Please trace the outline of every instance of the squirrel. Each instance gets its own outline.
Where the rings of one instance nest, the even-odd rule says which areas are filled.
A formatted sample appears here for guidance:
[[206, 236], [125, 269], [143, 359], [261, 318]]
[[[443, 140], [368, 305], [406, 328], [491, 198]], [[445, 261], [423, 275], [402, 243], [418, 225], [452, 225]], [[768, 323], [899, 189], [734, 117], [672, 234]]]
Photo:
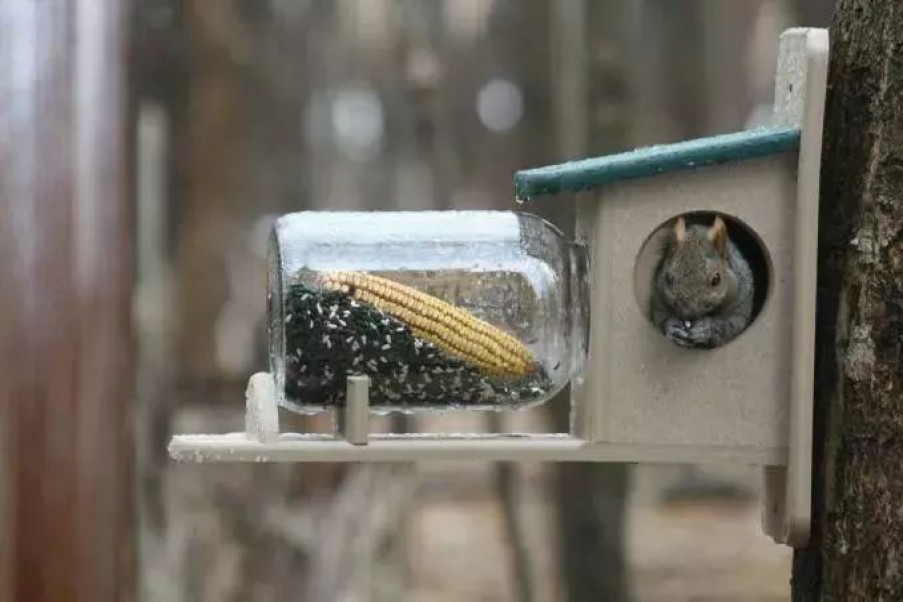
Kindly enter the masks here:
[[655, 272], [650, 307], [653, 324], [672, 342], [682, 347], [709, 349], [721, 346], [736, 337], [750, 324], [752, 317], [754, 286], [753, 274], [748, 262], [730, 239], [724, 220], [719, 215], [710, 227], [703, 225], [687, 225], [684, 217], [677, 218], [665, 242], [663, 254]]

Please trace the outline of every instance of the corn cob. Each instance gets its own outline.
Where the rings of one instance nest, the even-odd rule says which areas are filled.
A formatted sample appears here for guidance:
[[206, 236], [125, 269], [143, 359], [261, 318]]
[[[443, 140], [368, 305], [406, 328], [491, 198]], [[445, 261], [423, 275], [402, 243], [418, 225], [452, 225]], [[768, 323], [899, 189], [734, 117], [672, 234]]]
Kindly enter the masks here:
[[319, 279], [322, 286], [329, 290], [340, 290], [358, 300], [377, 308], [406, 323], [417, 336], [433, 343], [445, 352], [469, 362], [489, 374], [503, 376], [523, 376], [533, 371], [535, 362], [529, 350], [515, 337], [465, 311], [435, 297], [388, 279], [359, 272], [334, 272], [321, 275]]

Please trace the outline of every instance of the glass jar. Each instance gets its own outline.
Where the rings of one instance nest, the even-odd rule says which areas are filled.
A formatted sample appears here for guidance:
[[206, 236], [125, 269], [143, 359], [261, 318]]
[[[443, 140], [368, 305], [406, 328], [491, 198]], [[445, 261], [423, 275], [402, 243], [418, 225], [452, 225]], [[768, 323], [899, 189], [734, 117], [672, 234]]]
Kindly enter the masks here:
[[344, 402], [346, 374], [363, 374], [370, 377], [370, 406], [375, 411], [435, 409], [486, 409], [519, 408], [543, 402], [559, 392], [582, 366], [586, 352], [588, 296], [586, 258], [583, 247], [567, 242], [559, 230], [535, 215], [502, 211], [429, 211], [425, 212], [302, 212], [283, 216], [276, 221], [269, 245], [268, 304], [270, 368], [275, 377], [279, 405], [301, 413], [319, 412]]

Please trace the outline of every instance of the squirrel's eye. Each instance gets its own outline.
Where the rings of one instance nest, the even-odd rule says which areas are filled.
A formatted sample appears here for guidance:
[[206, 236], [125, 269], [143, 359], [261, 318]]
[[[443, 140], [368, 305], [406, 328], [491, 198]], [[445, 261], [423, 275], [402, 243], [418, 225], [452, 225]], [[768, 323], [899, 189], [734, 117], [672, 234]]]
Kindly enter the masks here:
[[712, 287], [714, 287], [718, 286], [721, 282], [721, 276], [720, 272], [716, 272], [712, 277], [710, 283]]

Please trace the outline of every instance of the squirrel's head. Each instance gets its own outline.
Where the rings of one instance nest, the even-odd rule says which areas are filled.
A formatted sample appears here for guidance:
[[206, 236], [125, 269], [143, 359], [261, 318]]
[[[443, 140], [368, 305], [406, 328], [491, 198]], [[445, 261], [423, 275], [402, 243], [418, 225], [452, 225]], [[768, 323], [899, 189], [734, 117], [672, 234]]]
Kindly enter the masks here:
[[698, 225], [687, 226], [684, 217], [678, 217], [669, 234], [659, 268], [656, 274], [656, 286], [666, 304], [683, 320], [693, 320], [710, 314], [723, 306], [737, 285], [736, 276], [730, 268], [728, 259], [729, 241], [726, 223], [720, 217], [716, 217], [712, 226]]

